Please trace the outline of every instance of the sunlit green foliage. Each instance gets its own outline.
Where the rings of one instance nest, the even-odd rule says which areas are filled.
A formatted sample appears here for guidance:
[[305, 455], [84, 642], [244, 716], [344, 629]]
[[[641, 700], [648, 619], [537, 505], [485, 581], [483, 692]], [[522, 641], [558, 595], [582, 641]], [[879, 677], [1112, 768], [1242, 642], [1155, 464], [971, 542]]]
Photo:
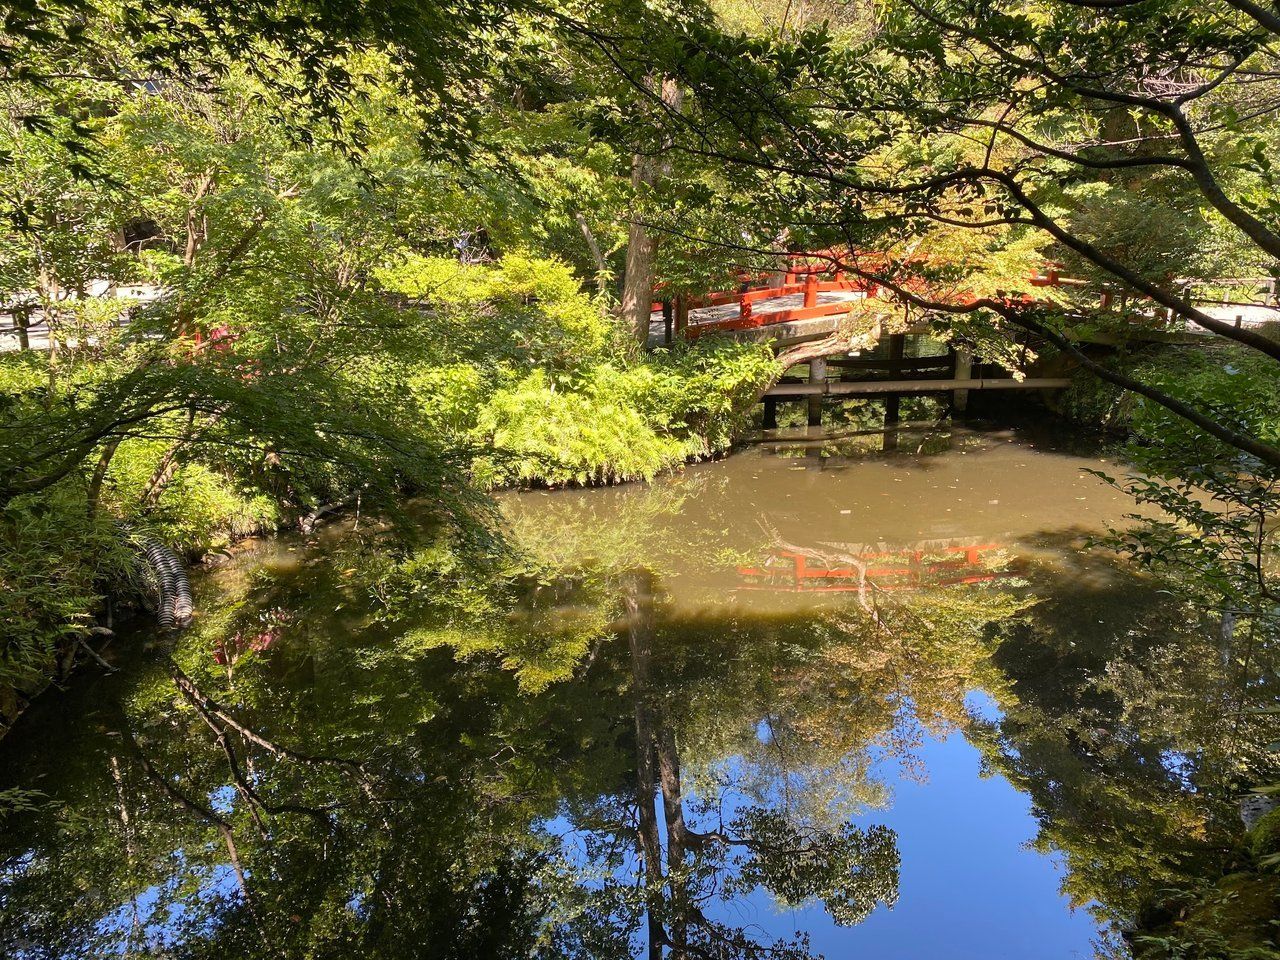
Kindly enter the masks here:
[[[1084, 4], [891, 3], [831, 11], [723, 1], [712, 12], [699, 3], [534, 10], [512, 4], [292, 5], [195, 3], [19, 4], [0, 58], [12, 91], [0, 130], [0, 193], [11, 224], [0, 280], [50, 323], [51, 351], [0, 360], [0, 582], [6, 631], [0, 685], [33, 686], [82, 642], [101, 597], [134, 585], [129, 533], [154, 533], [190, 554], [343, 506], [390, 515], [406, 492], [427, 497], [418, 541], [336, 552], [322, 592], [296, 586], [266, 610], [256, 582], [178, 645], [173, 663], [113, 702], [111, 770], [67, 771], [66, 797], [115, 819], [49, 807], [34, 826], [63, 845], [5, 876], [4, 896], [32, 905], [5, 933], [68, 953], [78, 936], [173, 937], [199, 955], [410, 953], [426, 939], [458, 954], [624, 951], [644, 912], [684, 948], [803, 957], [803, 944], [762, 945], [689, 909], [695, 887], [732, 892], [727, 846], [748, 850], [737, 877], [797, 906], [816, 898], [847, 923], [897, 895], [893, 836], [843, 821], [882, 800], [869, 753], [966, 726], [996, 768], [1033, 796], [1043, 849], [1065, 852], [1069, 895], [1127, 920], [1237, 842], [1219, 796], [1275, 775], [1255, 703], [1275, 694], [1266, 666], [1276, 641], [1275, 468], [1206, 439], [1159, 403], [1123, 400], [1140, 477], [1119, 481], [1153, 512], [1111, 541], [1179, 597], [1114, 637], [1016, 593], [1021, 584], [905, 600], [837, 625], [821, 618], [766, 624], [746, 657], [713, 628], [684, 628], [704, 642], [662, 649], [644, 620], [663, 600], [639, 595], [641, 560], [715, 560], [756, 545], [729, 537], [737, 516], [648, 549], [642, 523], [671, 502], [528, 538], [529, 556], [494, 541], [475, 488], [633, 481], [730, 448], [757, 393], [779, 372], [768, 348], [702, 341], [640, 358], [608, 315], [629, 220], [649, 222], [666, 293], [699, 293], [778, 266], [780, 250], [836, 244], [873, 253], [863, 266], [944, 301], [1019, 298], [1047, 259], [1093, 285], [1042, 290], [1040, 308], [1072, 335], [1134, 319], [1092, 310], [1098, 283], [1167, 291], [1225, 271], [1268, 272], [1277, 252], [1270, 24], [1252, 8], [1141, 0], [1137, 16]], [[1280, 445], [1277, 380], [1261, 355], [1206, 350], [1179, 364], [1153, 353], [1138, 376], [1274, 448]], [[656, 792], [721, 777], [729, 757], [742, 762], [732, 792], [761, 801], [774, 781], [803, 787], [803, 799], [740, 815], [728, 840], [642, 822]], [[1262, 875], [1193, 892], [1181, 906], [1201, 932], [1146, 945], [1158, 955], [1246, 955], [1267, 931], [1223, 905], [1275, 895]], [[1011, 368], [1034, 353], [989, 311], [934, 324]], [[600, 857], [586, 884], [543, 827], [557, 813], [590, 831]], [[134, 311], [88, 288], [103, 280], [160, 285], [155, 304]], [[680, 111], [651, 110], [643, 92], [664, 72], [688, 94]], [[970, 722], [964, 695], [979, 686], [1001, 702], [1003, 718]], [[316, 678], [317, 701], [270, 683], [274, 666]], [[636, 883], [635, 822], [665, 862]], [[628, 188], [628, 160], [658, 156], [663, 177]], [[884, 302], [865, 309], [867, 330], [912, 319]], [[70, 890], [68, 843], [93, 849]], [[1186, 112], [1158, 106], [1190, 82]], [[620, 607], [630, 610], [625, 653], [615, 629]]]
[[[476, 488], [508, 484], [584, 484], [636, 479], [727, 449], [744, 422], [747, 406], [774, 371], [767, 349], [704, 345], [676, 356], [637, 357], [609, 314], [625, 175], [609, 146], [591, 142], [574, 118], [573, 86], [593, 87], [572, 56], [555, 90], [519, 89], [544, 101], [536, 108], [502, 99], [518, 85], [504, 71], [532, 50], [509, 51], [513, 60], [462, 71], [487, 83], [494, 99], [470, 114], [473, 164], [464, 171], [424, 146], [421, 105], [409, 91], [445, 78], [415, 76], [365, 44], [368, 24], [350, 25], [360, 37], [335, 37], [362, 97], [326, 88], [309, 105], [296, 99], [298, 73], [282, 59], [221, 70], [216, 87], [161, 78], [146, 85], [121, 84], [93, 69], [21, 84], [0, 128], [7, 152], [0, 189], [21, 201], [2, 260], [4, 285], [47, 323], [52, 349], [6, 354], [0, 361], [4, 390], [0, 493], [59, 505], [82, 500], [80, 540], [89, 552], [100, 528], [154, 535], [191, 556], [343, 506], [386, 511], [402, 493], [429, 492], [439, 514], [461, 518], [477, 505]], [[96, 557], [71, 552], [78, 624], [86, 627], [100, 597], [129, 585]], [[127, 73], [155, 53], [126, 48], [113, 12], [95, 7], [86, 29], [104, 42], [99, 56]], [[58, 112], [85, 97], [94, 101], [91, 152], [81, 142], [88, 134]], [[144, 305], [117, 296], [107, 282], [151, 285]], [[49, 611], [23, 622], [62, 622], [64, 600], [48, 595]], [[298, 136], [316, 110], [329, 117], [325, 136]], [[90, 55], [66, 37], [55, 56], [75, 64]], [[57, 630], [41, 641], [42, 649], [66, 642]], [[16, 521], [7, 521], [6, 542], [18, 538]]]

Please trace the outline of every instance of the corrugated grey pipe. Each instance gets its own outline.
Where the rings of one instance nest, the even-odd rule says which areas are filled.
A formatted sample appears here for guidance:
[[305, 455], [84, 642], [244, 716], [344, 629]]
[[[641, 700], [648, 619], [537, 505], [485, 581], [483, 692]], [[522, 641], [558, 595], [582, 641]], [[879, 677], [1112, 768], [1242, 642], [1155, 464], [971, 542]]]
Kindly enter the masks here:
[[190, 582], [183, 563], [167, 546], [151, 538], [141, 538], [139, 542], [147, 562], [155, 575], [159, 591], [158, 619], [161, 630], [179, 629], [188, 626], [192, 617], [194, 606]]

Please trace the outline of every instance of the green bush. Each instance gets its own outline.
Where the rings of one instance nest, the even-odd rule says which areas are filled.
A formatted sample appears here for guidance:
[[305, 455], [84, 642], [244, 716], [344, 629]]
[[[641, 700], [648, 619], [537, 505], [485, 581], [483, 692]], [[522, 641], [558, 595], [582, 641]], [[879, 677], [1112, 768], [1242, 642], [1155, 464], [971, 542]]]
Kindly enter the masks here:
[[497, 392], [479, 414], [476, 430], [478, 439], [491, 445], [494, 453], [476, 460], [476, 476], [487, 487], [513, 483], [589, 484], [652, 479], [656, 474], [686, 461], [723, 452], [733, 442], [760, 390], [775, 374], [776, 363], [767, 347], [721, 342], [710, 342], [671, 352], [661, 351], [628, 366], [600, 362], [585, 368], [577, 377], [560, 383], [541, 369]]
[[73, 484], [61, 484], [43, 495], [12, 498], [0, 510], [0, 621], [5, 625], [0, 637], [0, 687], [27, 689], [52, 671], [59, 653], [92, 625], [92, 615], [109, 587], [132, 579], [135, 569], [132, 551], [125, 545], [118, 527], [108, 519], [88, 520], [85, 498]]
[[184, 462], [179, 465], [152, 507], [143, 510], [143, 494], [169, 446], [165, 441], [134, 440], [121, 443], [113, 459], [107, 503], [116, 514], [132, 525], [145, 526], [176, 550], [195, 556], [233, 540], [274, 530], [280, 521], [280, 506], [263, 493], [236, 483], [225, 474], [199, 462]]
[[769, 346], [706, 337], [690, 346], [656, 351], [619, 383], [619, 388], [649, 422], [686, 440], [688, 456], [706, 456], [724, 451], [735, 441], [757, 396], [782, 372]]
[[407, 254], [377, 273], [380, 285], [413, 301], [431, 319], [425, 330], [440, 349], [412, 366], [406, 373], [411, 398], [433, 430], [460, 446], [475, 445], [490, 451], [473, 459], [473, 474], [483, 487], [517, 484], [581, 485], [652, 479], [657, 473], [686, 461], [723, 452], [733, 442], [759, 392], [778, 374], [771, 348], [710, 338], [635, 358], [618, 326], [585, 291], [565, 263], [516, 251], [494, 264], [466, 266], [444, 258]]
[[1274, 923], [1280, 903], [1280, 878], [1267, 873], [1241, 872], [1220, 877], [1216, 882], [1188, 891], [1166, 890], [1165, 911], [1174, 917], [1135, 937], [1133, 943], [1134, 960], [1274, 960], [1279, 955], [1274, 946]]
[[683, 459], [684, 444], [674, 438], [660, 435], [635, 407], [604, 392], [607, 375], [576, 392], [560, 389], [540, 370], [510, 389], [499, 390], [480, 414], [478, 432], [490, 438], [495, 453], [476, 460], [477, 479], [486, 486], [523, 482], [540, 482], [553, 485], [605, 483], [649, 478]]
[[1250, 851], [1256, 859], [1260, 860], [1280, 854], [1280, 806], [1265, 815], [1255, 824], [1248, 837]]

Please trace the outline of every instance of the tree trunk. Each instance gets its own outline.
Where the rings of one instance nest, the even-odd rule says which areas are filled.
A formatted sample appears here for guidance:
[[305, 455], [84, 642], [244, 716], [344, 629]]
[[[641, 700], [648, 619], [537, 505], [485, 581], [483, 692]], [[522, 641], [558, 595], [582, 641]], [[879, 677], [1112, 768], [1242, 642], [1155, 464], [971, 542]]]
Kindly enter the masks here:
[[[656, 240], [638, 212], [633, 210], [629, 231], [620, 315], [642, 347], [647, 343], [655, 280], [654, 267]], [[635, 154], [632, 165], [632, 186], [637, 198], [647, 194], [669, 170], [670, 163], [662, 157], [671, 144], [669, 138], [655, 155]], [[683, 93], [674, 79], [664, 78], [660, 82], [650, 79], [650, 87], [657, 85], [660, 102], [665, 110], [679, 111]]]
[[20, 351], [30, 351], [29, 329], [31, 313], [26, 309], [20, 308], [14, 311], [13, 315]]
[[598, 295], [603, 298], [608, 294], [609, 270], [607, 262], [585, 216], [580, 213], [576, 213], [575, 218], [583, 235], [591, 255], [596, 271], [596, 283]]
[[[633, 216], [629, 229], [620, 313], [635, 339], [643, 347], [647, 343], [654, 287], [654, 263], [656, 243], [647, 227]], [[632, 184], [638, 191], [653, 182], [652, 159], [638, 155], [633, 161]]]
[[120, 442], [120, 437], [113, 437], [105, 443], [91, 478], [87, 493], [87, 514], [90, 521], [95, 519], [100, 500], [101, 489], [110, 465]]

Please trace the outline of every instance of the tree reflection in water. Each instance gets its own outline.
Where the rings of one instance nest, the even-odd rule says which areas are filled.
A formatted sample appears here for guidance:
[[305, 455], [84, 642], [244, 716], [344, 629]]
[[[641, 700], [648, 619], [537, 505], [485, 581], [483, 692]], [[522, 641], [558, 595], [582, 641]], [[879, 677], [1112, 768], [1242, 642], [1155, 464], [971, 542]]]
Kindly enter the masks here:
[[[877, 825], [865, 830], [846, 822], [832, 830], [810, 818], [798, 818], [790, 805], [743, 805], [726, 814], [723, 792], [716, 805], [703, 800], [698, 804], [713, 822], [711, 828], [696, 829], [687, 818], [671, 686], [663, 683], [661, 671], [656, 668], [653, 584], [647, 572], [632, 572], [620, 578], [625, 607], [634, 719], [638, 849], [643, 870], [649, 957], [660, 958], [668, 946], [673, 956], [807, 956], [804, 942], [764, 945], [741, 930], [710, 918], [703, 908], [714, 899], [764, 886], [782, 905], [795, 906], [819, 898], [837, 924], [850, 925], [863, 921], [880, 902], [890, 906], [897, 900], [898, 856], [893, 832]], [[661, 798], [665, 832], [659, 828], [657, 797]]]
[[[6, 812], [0, 837], [0, 945], [12, 956], [343, 957], [804, 957], [807, 940], [741, 923], [734, 905], [766, 894], [779, 906], [820, 903], [836, 923], [855, 924], [898, 898], [897, 840], [873, 812], [893, 799], [880, 777], [889, 763], [922, 777], [915, 751], [922, 737], [961, 732], [1035, 804], [1042, 848], [1065, 853], [1070, 897], [1116, 922], [1135, 923], [1159, 891], [1221, 872], [1241, 829], [1232, 807], [1237, 791], [1273, 771], [1274, 716], [1249, 711], [1277, 699], [1269, 642], [1253, 638], [1248, 684], [1219, 627], [1112, 566], [1081, 561], [1072, 541], [1021, 558], [1016, 548], [981, 553], [982, 575], [941, 566], [908, 589], [807, 592], [739, 589], [788, 581], [760, 573], [768, 557], [799, 550], [845, 585], [865, 584], [866, 550], [741, 523], [712, 509], [689, 513], [688, 497], [716, 504], [715, 477], [573, 511], [562, 502], [511, 519], [530, 561], [477, 582], [441, 580], [438, 565], [387, 559], [374, 543], [349, 544], [298, 564], [240, 568], [209, 584], [202, 623], [170, 651], [32, 708], [23, 731], [0, 744]], [[954, 563], [960, 543], [923, 545], [921, 565]], [[970, 692], [984, 690], [1001, 710], [985, 720], [964, 707]], [[450, 614], [433, 602], [450, 589], [465, 595]]]
[[[74, 766], [47, 765], [29, 752], [18, 775], [54, 799], [7, 823], [3, 942], [30, 956], [166, 949], [187, 956], [311, 955], [353, 949], [391, 956], [420, 955], [426, 941], [439, 956], [628, 955], [638, 945], [680, 956], [803, 956], [804, 945], [754, 935], [718, 917], [712, 903], [766, 887], [784, 904], [821, 898], [840, 922], [853, 923], [896, 895], [897, 853], [889, 830], [817, 822], [802, 804], [738, 797], [719, 769], [719, 796], [689, 798], [682, 785], [679, 727], [692, 719], [676, 705], [698, 701], [698, 688], [715, 681], [729, 648], [683, 643], [674, 657], [663, 649], [645, 576], [625, 586], [623, 628], [580, 676], [532, 695], [486, 663], [454, 663], [443, 649], [410, 659], [392, 656], [397, 631], [375, 627], [338, 638], [300, 627], [313, 619], [297, 610], [270, 649], [244, 648], [230, 671], [222, 647], [194, 635], [158, 668], [103, 682], [93, 701], [113, 705], [88, 728], [63, 730]], [[219, 627], [235, 636], [263, 610], [285, 607], [298, 584], [283, 576]], [[736, 633], [731, 641], [754, 649], [805, 631], [800, 623]], [[777, 659], [752, 657], [729, 679], [746, 686], [765, 678]], [[754, 731], [752, 704], [746, 699], [721, 723], [741, 725], [735, 739]], [[585, 859], [560, 840], [564, 832], [588, 836]], [[328, 600], [355, 592], [330, 582]]]

